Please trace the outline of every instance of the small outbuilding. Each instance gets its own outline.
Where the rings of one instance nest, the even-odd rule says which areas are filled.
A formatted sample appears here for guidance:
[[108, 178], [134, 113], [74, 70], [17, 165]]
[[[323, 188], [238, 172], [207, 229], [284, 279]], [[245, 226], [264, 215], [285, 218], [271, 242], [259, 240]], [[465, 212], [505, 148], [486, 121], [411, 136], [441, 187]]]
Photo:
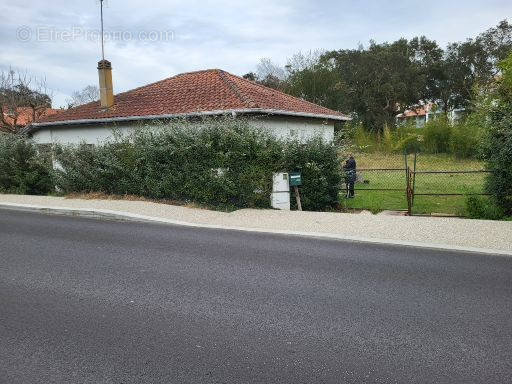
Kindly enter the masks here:
[[278, 137], [296, 137], [302, 140], [315, 136], [320, 136], [327, 141], [331, 141], [334, 137], [335, 126], [351, 119], [344, 114], [306, 101], [218, 69], [205, 70], [181, 74], [113, 96], [112, 90], [111, 71], [110, 63], [105, 60], [98, 65], [100, 76], [101, 100], [66, 110], [54, 115], [46, 116], [26, 128], [26, 132], [39, 144], [49, 144], [53, 143], [70, 144], [82, 143], [95, 144], [111, 137], [114, 129], [123, 131], [134, 129], [142, 122], [147, 126], [172, 119], [181, 118], [195, 119], [206, 116], [219, 116], [226, 115], [251, 117], [250, 124], [268, 130]]

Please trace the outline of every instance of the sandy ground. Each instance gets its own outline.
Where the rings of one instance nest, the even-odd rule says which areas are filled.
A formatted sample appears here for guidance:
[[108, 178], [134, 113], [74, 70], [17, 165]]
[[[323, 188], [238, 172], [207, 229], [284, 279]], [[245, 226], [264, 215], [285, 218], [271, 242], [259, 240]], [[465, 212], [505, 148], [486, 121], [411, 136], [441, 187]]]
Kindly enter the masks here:
[[53, 207], [104, 209], [131, 213], [192, 223], [271, 230], [283, 230], [305, 232], [312, 232], [320, 234], [334, 234], [355, 237], [425, 243], [512, 251], [512, 222], [475, 220], [452, 218], [410, 217], [383, 215], [375, 215], [365, 212], [358, 214], [264, 210], [244, 209], [229, 213], [140, 201], [112, 200], [93, 200], [71, 199], [60, 197], [9, 195], [0, 195], [0, 202], [26, 204]]

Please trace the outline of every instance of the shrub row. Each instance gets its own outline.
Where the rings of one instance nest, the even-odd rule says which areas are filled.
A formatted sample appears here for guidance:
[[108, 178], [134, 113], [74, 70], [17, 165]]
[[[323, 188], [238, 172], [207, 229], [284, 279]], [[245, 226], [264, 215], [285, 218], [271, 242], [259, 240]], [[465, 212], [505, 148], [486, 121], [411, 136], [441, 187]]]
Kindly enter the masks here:
[[295, 140], [281, 140], [263, 131], [250, 128], [246, 121], [239, 119], [213, 119], [200, 122], [201, 128], [184, 120], [163, 125], [157, 129], [141, 128], [129, 135], [116, 134], [112, 140], [94, 146], [86, 144], [58, 147], [55, 154], [60, 167], [56, 172], [56, 185], [63, 193], [80, 192], [98, 192], [123, 195], [128, 194], [152, 198], [194, 202], [210, 206], [227, 207], [269, 207], [273, 172], [299, 170], [303, 173], [302, 201], [305, 210], [327, 210], [337, 205], [339, 187], [341, 180], [337, 147], [318, 138], [302, 143]]
[[22, 136], [4, 133], [0, 133], [0, 193], [26, 194], [37, 195], [50, 193], [54, 188], [52, 181], [52, 171], [51, 162], [49, 158], [38, 152], [36, 146], [29, 140]]

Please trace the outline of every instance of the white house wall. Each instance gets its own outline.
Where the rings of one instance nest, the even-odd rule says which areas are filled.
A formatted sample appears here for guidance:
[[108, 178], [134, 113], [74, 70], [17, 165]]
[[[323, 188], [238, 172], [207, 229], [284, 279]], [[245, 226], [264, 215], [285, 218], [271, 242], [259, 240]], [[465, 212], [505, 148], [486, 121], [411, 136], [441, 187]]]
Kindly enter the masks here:
[[[35, 142], [39, 144], [48, 144], [52, 143], [67, 144], [77, 144], [81, 143], [94, 144], [100, 143], [112, 137], [113, 133], [113, 129], [121, 133], [128, 133], [140, 125], [134, 124], [125, 124], [89, 126], [84, 125], [68, 126], [60, 126], [48, 128], [43, 128], [34, 132], [32, 136]], [[334, 123], [325, 121], [318, 119], [311, 119], [293, 118], [272, 116], [250, 119], [249, 121], [252, 126], [262, 129], [267, 129], [278, 138], [294, 137], [304, 141], [312, 137], [319, 136], [328, 142], [332, 141], [334, 137]], [[155, 124], [155, 129], [159, 126]]]
[[300, 140], [306, 140], [316, 136], [320, 136], [327, 142], [331, 142], [334, 138], [334, 122], [328, 122], [318, 119], [304, 119], [300, 118], [292, 119], [284, 117], [263, 117], [259, 119], [250, 120], [251, 125], [258, 128], [267, 129], [277, 137], [282, 138], [290, 137], [297, 138]]
[[[112, 137], [113, 131], [113, 126], [104, 125], [100, 126], [70, 126], [46, 128], [41, 129], [33, 133], [32, 137], [35, 142], [39, 144], [49, 144], [53, 143], [62, 144], [78, 144], [82, 143], [93, 144], [97, 144]], [[127, 127], [120, 127], [122, 131], [128, 132]]]

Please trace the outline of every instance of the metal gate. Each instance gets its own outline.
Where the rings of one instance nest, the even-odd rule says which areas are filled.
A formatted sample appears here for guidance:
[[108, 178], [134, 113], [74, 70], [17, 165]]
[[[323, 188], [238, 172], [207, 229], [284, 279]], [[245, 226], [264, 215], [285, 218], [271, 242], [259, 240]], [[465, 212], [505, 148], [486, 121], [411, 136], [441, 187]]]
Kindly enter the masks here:
[[[403, 167], [395, 167], [399, 164], [395, 162], [389, 167], [361, 168], [357, 170], [358, 176], [355, 189], [356, 193], [360, 198], [350, 202], [348, 208], [359, 209], [403, 211], [409, 215], [425, 213], [426, 207], [434, 206], [439, 202], [456, 206], [464, 206], [465, 196], [474, 195], [487, 195], [484, 190], [484, 178], [489, 172], [481, 168], [480, 164], [472, 169], [464, 169], [465, 162], [459, 167], [456, 161], [447, 165], [447, 161], [438, 164], [432, 160], [433, 155], [423, 155], [419, 153], [404, 153], [402, 162]], [[372, 200], [378, 201], [378, 204], [372, 204]], [[429, 157], [428, 162], [424, 157]]]
[[[477, 170], [473, 169], [449, 170], [417, 170], [419, 152], [410, 155], [404, 154], [406, 169], [406, 186], [407, 208], [408, 215], [413, 215], [416, 197], [437, 197], [435, 198], [478, 195], [481, 196], [489, 195], [483, 191], [483, 181], [477, 186], [472, 185], [472, 183], [466, 183], [466, 187], [461, 187], [460, 183], [451, 183], [447, 181], [453, 178], [460, 178], [464, 177], [467, 181], [476, 178], [483, 179], [490, 171], [481, 169]], [[445, 179], [446, 182], [440, 182], [438, 179], [436, 183], [428, 182], [432, 178], [439, 179]]]

